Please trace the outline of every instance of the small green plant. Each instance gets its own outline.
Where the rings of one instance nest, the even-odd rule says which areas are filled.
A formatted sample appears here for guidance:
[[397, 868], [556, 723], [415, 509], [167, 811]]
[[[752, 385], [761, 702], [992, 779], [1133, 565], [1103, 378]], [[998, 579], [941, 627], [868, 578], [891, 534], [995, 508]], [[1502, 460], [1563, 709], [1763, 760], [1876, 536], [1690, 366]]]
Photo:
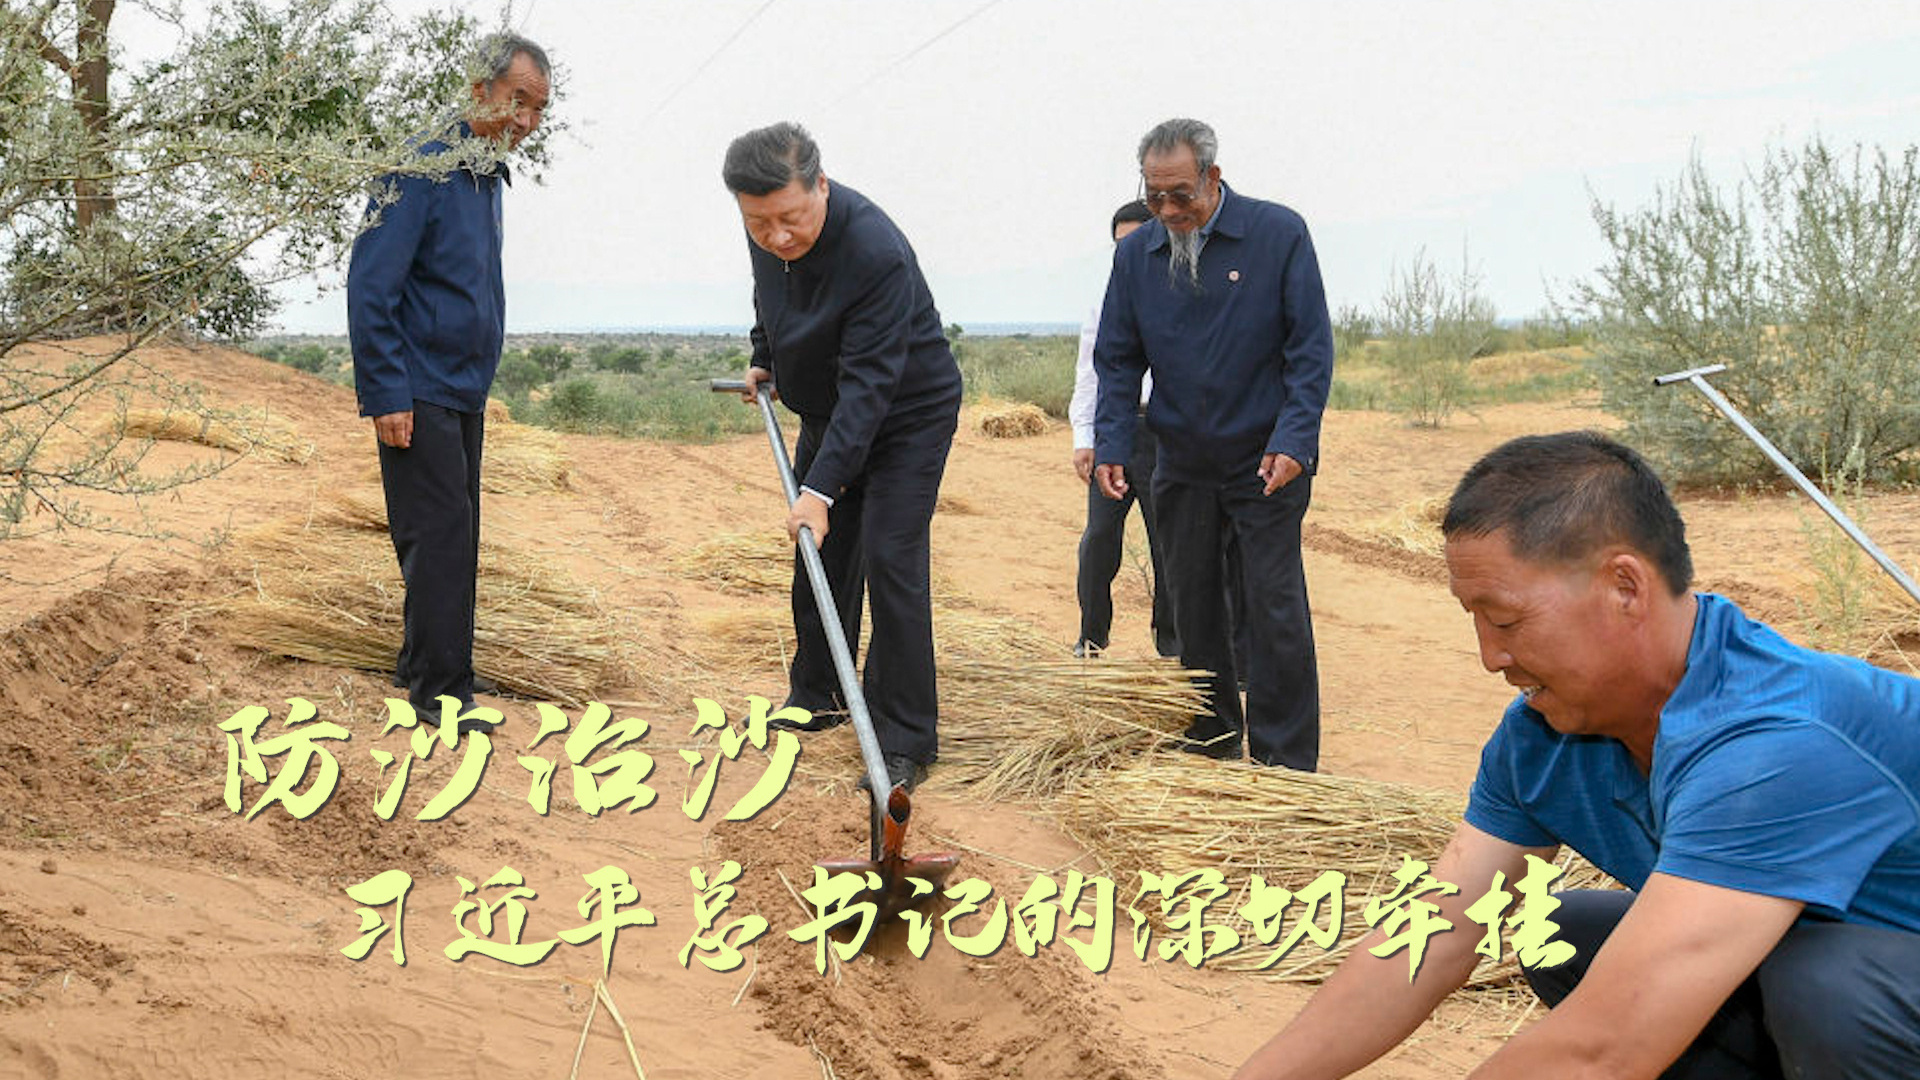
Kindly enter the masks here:
[[1405, 271], [1395, 270], [1380, 304], [1377, 326], [1384, 342], [1380, 357], [1390, 373], [1391, 404], [1415, 426], [1437, 427], [1468, 402], [1470, 383], [1467, 366], [1491, 342], [1495, 328], [1495, 307], [1480, 291], [1480, 277], [1464, 260], [1457, 275], [1444, 275], [1421, 251]]
[[[1019, 334], [993, 337], [968, 336], [958, 356], [969, 401], [984, 397], [1032, 403], [1053, 417], [1064, 418], [1072, 395], [1078, 348], [1078, 337], [1059, 335], [1036, 336]], [[956, 337], [957, 326], [948, 328], [950, 339]]]

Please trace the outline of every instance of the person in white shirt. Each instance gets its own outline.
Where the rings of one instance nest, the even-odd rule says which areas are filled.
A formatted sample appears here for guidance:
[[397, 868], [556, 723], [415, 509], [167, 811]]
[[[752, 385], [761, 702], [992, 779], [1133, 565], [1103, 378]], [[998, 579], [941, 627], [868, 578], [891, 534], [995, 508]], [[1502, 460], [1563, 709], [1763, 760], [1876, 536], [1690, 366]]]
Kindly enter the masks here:
[[[1098, 386], [1091, 360], [1101, 309], [1096, 304], [1081, 332], [1075, 387], [1068, 412], [1074, 439], [1073, 463], [1077, 476], [1088, 488], [1086, 525], [1079, 546], [1077, 590], [1081, 614], [1080, 632], [1072, 653], [1077, 657], [1094, 656], [1108, 648], [1113, 614], [1111, 584], [1121, 564], [1127, 512], [1137, 498], [1147, 536], [1153, 575], [1152, 625], [1157, 653], [1163, 656], [1177, 656], [1179, 651], [1170, 602], [1161, 583], [1163, 579], [1150, 490], [1157, 450], [1155, 439], [1142, 423], [1126, 470], [1130, 488], [1123, 500], [1108, 499], [1091, 482], [1094, 457], [1094, 413]], [[1144, 203], [1131, 199], [1117, 210], [1111, 220], [1112, 239], [1116, 244], [1152, 217]], [[1151, 392], [1151, 375], [1143, 379], [1139, 408], [1144, 411]]]

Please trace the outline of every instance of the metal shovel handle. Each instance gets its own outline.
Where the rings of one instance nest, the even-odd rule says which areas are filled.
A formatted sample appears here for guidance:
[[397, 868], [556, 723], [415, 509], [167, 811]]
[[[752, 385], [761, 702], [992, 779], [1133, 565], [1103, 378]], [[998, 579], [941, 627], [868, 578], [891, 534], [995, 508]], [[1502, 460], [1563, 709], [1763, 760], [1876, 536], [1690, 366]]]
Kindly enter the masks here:
[[1916, 602], [1920, 602], [1920, 586], [1886, 555], [1846, 513], [1828, 497], [1768, 439], [1756, 429], [1705, 377], [1727, 370], [1725, 364], [1714, 364], [1653, 377], [1654, 386], [1665, 386], [1685, 382], [1693, 386], [1819, 508]]
[[[801, 526], [797, 546], [810, 583], [819, 615], [823, 624], [834, 666], [856, 733], [872, 797], [871, 857], [877, 862], [882, 856], [882, 828], [891, 782], [864, 698], [852, 655], [824, 569], [817, 540], [809, 527]], [[764, 380], [757, 385], [757, 401], [789, 506], [798, 500], [799, 488], [773, 406], [769, 385]], [[709, 381], [712, 392], [745, 392], [746, 382], [738, 379], [714, 379]]]

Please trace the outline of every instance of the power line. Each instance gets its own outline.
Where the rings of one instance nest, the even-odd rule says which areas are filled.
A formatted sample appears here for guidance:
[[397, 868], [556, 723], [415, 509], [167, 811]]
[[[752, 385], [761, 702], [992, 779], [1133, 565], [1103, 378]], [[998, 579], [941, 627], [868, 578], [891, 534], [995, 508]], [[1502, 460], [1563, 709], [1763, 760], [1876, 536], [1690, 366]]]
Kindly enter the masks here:
[[833, 101], [827, 108], [834, 108], [860, 93], [964, 25], [998, 4], [1001, 0], [987, 0], [983, 4], [877, 71], [865, 81]]
[[644, 125], [660, 114], [704, 73], [722, 53], [748, 29], [777, 0], [767, 0], [749, 15], [688, 77], [675, 87], [664, 100], [640, 121]]

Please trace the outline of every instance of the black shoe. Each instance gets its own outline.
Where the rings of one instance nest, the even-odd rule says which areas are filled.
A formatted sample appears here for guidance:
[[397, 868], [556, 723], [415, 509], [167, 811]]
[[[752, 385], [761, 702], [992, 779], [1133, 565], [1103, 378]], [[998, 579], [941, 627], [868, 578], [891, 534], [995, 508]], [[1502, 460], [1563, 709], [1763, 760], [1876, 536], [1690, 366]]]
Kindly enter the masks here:
[[[504, 717], [498, 721], [464, 715], [481, 708], [475, 701], [468, 699], [457, 710], [456, 715], [461, 717], [457, 723], [457, 731], [461, 733], [474, 732], [491, 733], [504, 724]], [[438, 723], [441, 715], [438, 703], [430, 707], [415, 706], [416, 714], [423, 718], [431, 717], [434, 723]]]
[[[498, 721], [475, 717], [464, 717], [458, 721], [457, 732], [462, 733], [476, 732], [490, 734], [497, 730], [504, 723], [504, 718]], [[478, 707], [474, 703], [470, 703], [463, 707], [462, 712], [470, 711]]]
[[[499, 686], [491, 680], [477, 674], [472, 677], [471, 687], [473, 693], [491, 695], [498, 694]], [[397, 671], [391, 678], [391, 686], [398, 688], [406, 688], [407, 683]]]
[[1176, 635], [1170, 632], [1155, 629], [1155, 645], [1157, 654], [1164, 658], [1178, 658], [1180, 651], [1179, 642]]
[[[776, 715], [767, 722], [768, 731], [788, 730], [804, 733], [812, 733], [824, 731], [846, 724], [850, 719], [850, 714], [843, 710], [832, 710], [810, 711], [812, 719], [803, 722]], [[782, 706], [781, 711], [795, 707], [788, 703]]]
[[1081, 638], [1073, 645], [1072, 654], [1075, 658], [1088, 659], [1099, 658], [1106, 650], [1107, 646], [1093, 642], [1086, 638]]
[[[904, 787], [909, 794], [927, 777], [927, 765], [904, 755], [894, 754], [886, 754], [882, 757], [893, 787]], [[857, 783], [857, 789], [864, 791], [870, 791], [870, 781], [868, 775], [863, 771]]]

